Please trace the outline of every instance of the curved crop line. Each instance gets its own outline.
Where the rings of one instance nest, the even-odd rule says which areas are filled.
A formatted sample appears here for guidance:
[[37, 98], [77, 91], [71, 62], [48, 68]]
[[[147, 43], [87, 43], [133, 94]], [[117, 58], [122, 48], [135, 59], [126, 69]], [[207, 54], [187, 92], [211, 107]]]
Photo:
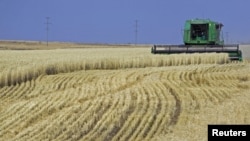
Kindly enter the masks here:
[[[236, 72], [238, 64], [225, 65], [225, 69], [222, 65], [202, 65], [198, 65], [163, 67], [154, 67], [142, 69], [132, 69], [101, 71], [97, 70], [91, 71], [82, 71], [71, 73], [46, 76], [46, 75], [41, 76], [35, 80], [6, 87], [0, 89], [0, 102], [4, 102], [6, 106], [0, 110], [0, 140], [59, 140], [102, 140], [106, 141], [111, 140], [150, 140], [157, 136], [174, 132], [188, 122], [192, 122], [194, 116], [199, 116], [200, 111], [202, 114], [204, 108], [214, 108], [213, 105], [225, 105], [221, 103], [229, 100], [235, 96], [240, 95], [240, 91], [245, 90], [249, 90], [248, 84], [250, 79], [248, 74], [249, 70], [246, 66], [241, 73]], [[139, 59], [132, 63], [132, 68], [137, 66], [142, 62]], [[194, 59], [189, 61], [194, 63], [202, 62], [201, 59], [196, 62]], [[164, 65], [164, 61], [155, 65], [158, 66]], [[116, 68], [122, 64], [113, 64]], [[185, 62], [178, 59], [178, 64]], [[102, 63], [94, 67], [102, 66]]]
[[[166, 57], [167, 56], [150, 56], [125, 58], [120, 57], [112, 58], [101, 58], [103, 57], [93, 59], [89, 58], [84, 60], [72, 60], [74, 61], [65, 60], [59, 61], [55, 63], [41, 62], [40, 65], [31, 65], [24, 67], [17, 68], [16, 70], [7, 70], [2, 72], [0, 76], [0, 87], [9, 86], [18, 84], [38, 78], [41, 75], [52, 75], [60, 73], [65, 73], [77, 71], [82, 70], [101, 70], [114, 69], [137, 68], [153, 67], [174, 66], [196, 64], [212, 64], [220, 62], [227, 63], [225, 54], [209, 54], [205, 55], [195, 54], [193, 55], [174, 55]], [[183, 60], [188, 60], [189, 58], [192, 62], [182, 61]]]

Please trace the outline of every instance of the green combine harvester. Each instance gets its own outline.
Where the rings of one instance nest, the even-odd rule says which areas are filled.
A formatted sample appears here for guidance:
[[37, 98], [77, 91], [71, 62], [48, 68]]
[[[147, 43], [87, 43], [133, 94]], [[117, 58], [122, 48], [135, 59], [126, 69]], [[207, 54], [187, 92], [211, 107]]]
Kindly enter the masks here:
[[229, 55], [230, 60], [237, 60], [242, 61], [242, 53], [240, 49], [239, 51], [239, 45], [237, 44], [224, 44], [224, 40], [222, 39], [221, 38], [221, 30], [224, 24], [206, 19], [194, 19], [192, 20], [187, 20], [185, 23], [183, 39], [184, 44], [180, 45], [154, 45], [151, 50], [151, 53], [156, 54], [168, 54], [189, 53], [206, 53], [210, 52], [210, 53], [214, 52], [219, 53], [228, 53]]

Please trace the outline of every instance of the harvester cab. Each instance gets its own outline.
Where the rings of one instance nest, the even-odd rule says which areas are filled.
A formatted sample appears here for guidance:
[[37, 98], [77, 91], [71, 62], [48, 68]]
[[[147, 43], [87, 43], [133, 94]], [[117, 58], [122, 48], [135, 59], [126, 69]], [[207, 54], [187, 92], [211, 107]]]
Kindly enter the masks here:
[[242, 53], [240, 49], [239, 51], [239, 45], [237, 44], [224, 44], [224, 40], [221, 37], [221, 30], [223, 26], [223, 24], [218, 22], [212, 21], [208, 19], [195, 19], [191, 20], [186, 20], [184, 28], [183, 39], [184, 44], [178, 45], [154, 45], [151, 50], [151, 53], [156, 54], [167, 54], [188, 53], [206, 53], [210, 52], [223, 53], [228, 53], [229, 55], [229, 59], [232, 60], [237, 60], [241, 61], [242, 59]]

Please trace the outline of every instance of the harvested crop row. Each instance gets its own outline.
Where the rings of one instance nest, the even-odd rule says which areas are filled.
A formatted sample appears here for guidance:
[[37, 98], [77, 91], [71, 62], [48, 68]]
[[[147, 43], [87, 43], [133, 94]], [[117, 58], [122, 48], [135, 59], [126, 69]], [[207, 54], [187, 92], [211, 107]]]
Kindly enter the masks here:
[[[179, 132], [181, 127], [185, 130], [185, 125], [191, 122], [194, 124], [201, 124], [193, 121], [194, 115], [198, 114], [205, 108], [212, 108], [238, 96], [240, 92], [249, 90], [248, 86], [250, 78], [249, 72], [248, 65], [240, 64], [226, 64], [222, 65], [210, 64], [203, 64], [199, 65], [180, 66], [162, 67], [154, 67], [133, 69], [77, 71], [79, 72], [51, 75], [45, 75], [37, 79], [33, 82], [27, 82], [19, 85], [0, 88], [0, 102], [5, 103], [5, 107], [0, 106], [0, 130], [0, 139], [7, 140], [48, 140], [52, 139], [57, 140], [89, 140], [93, 139], [108, 140], [149, 140], [162, 134], [167, 135], [172, 132]], [[239, 68], [241, 68], [242, 73], [238, 73]], [[181, 134], [193, 134], [189, 132], [183, 133]], [[209, 123], [209, 118], [206, 123]], [[248, 114], [241, 114], [243, 116]], [[241, 117], [243, 119], [248, 117]]]
[[[15, 85], [24, 82], [28, 81], [33, 80], [42, 75], [51, 75], [61, 73], [65, 73], [77, 71], [82, 70], [98, 70], [115, 69], [138, 68], [153, 67], [174, 66], [196, 64], [217, 64], [228, 63], [228, 54], [218, 54], [214, 53], [206, 54], [197, 54], [163, 55], [152, 55], [145, 52], [145, 49], [133, 49], [134, 53], [123, 53], [129, 50], [105, 49], [106, 50], [98, 49], [96, 54], [92, 49], [85, 49], [83, 50], [61, 50], [53, 51], [55, 50], [43, 51], [24, 51], [20, 52], [16, 51], [8, 51], [0, 52], [0, 66], [1, 64], [0, 72], [1, 70], [0, 79], [0, 87]], [[98, 53], [102, 53], [98, 55], [99, 57], [94, 56]], [[55, 58], [53, 54], [57, 55]]]

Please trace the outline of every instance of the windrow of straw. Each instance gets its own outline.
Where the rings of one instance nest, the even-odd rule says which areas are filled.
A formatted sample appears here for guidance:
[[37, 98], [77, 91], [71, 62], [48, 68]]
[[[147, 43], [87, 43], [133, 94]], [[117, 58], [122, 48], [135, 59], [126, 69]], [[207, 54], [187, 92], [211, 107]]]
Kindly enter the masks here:
[[14, 86], [0, 88], [0, 140], [8, 141], [13, 140], [23, 141], [50, 140], [60, 141], [63, 140], [69, 140], [73, 141], [80, 140], [86, 141], [90, 140], [121, 141], [150, 141], [155, 138], [161, 140], [186, 141], [198, 141], [203, 140], [207, 137], [206, 124], [246, 124], [250, 122], [250, 112], [248, 107], [250, 107], [249, 95], [250, 73], [249, 64], [238, 63], [238, 64], [229, 63], [224, 65], [211, 64], [189, 65], [162, 67], [153, 67], [133, 69], [79, 71], [72, 73], [68, 73], [46, 76], [41, 76], [34, 80]]
[[100, 69], [98, 70], [117, 69], [138, 68], [153, 67], [176, 66], [182, 65], [201, 64], [220, 64], [229, 62], [227, 54], [191, 54], [193, 55], [187, 54], [181, 54], [179, 55], [149, 55], [137, 57], [132, 56], [132, 57], [101, 57], [77, 58], [77, 59], [73, 57], [71, 58], [60, 59], [56, 61], [48, 62], [50, 61], [38, 62], [34, 62], [30, 64], [23, 66], [19, 66], [15, 69], [11, 68], [5, 70], [1, 72], [0, 77], [0, 87], [14, 85], [34, 79], [41, 75], [51, 75], [61, 73], [67, 73], [82, 70], [93, 70]]

